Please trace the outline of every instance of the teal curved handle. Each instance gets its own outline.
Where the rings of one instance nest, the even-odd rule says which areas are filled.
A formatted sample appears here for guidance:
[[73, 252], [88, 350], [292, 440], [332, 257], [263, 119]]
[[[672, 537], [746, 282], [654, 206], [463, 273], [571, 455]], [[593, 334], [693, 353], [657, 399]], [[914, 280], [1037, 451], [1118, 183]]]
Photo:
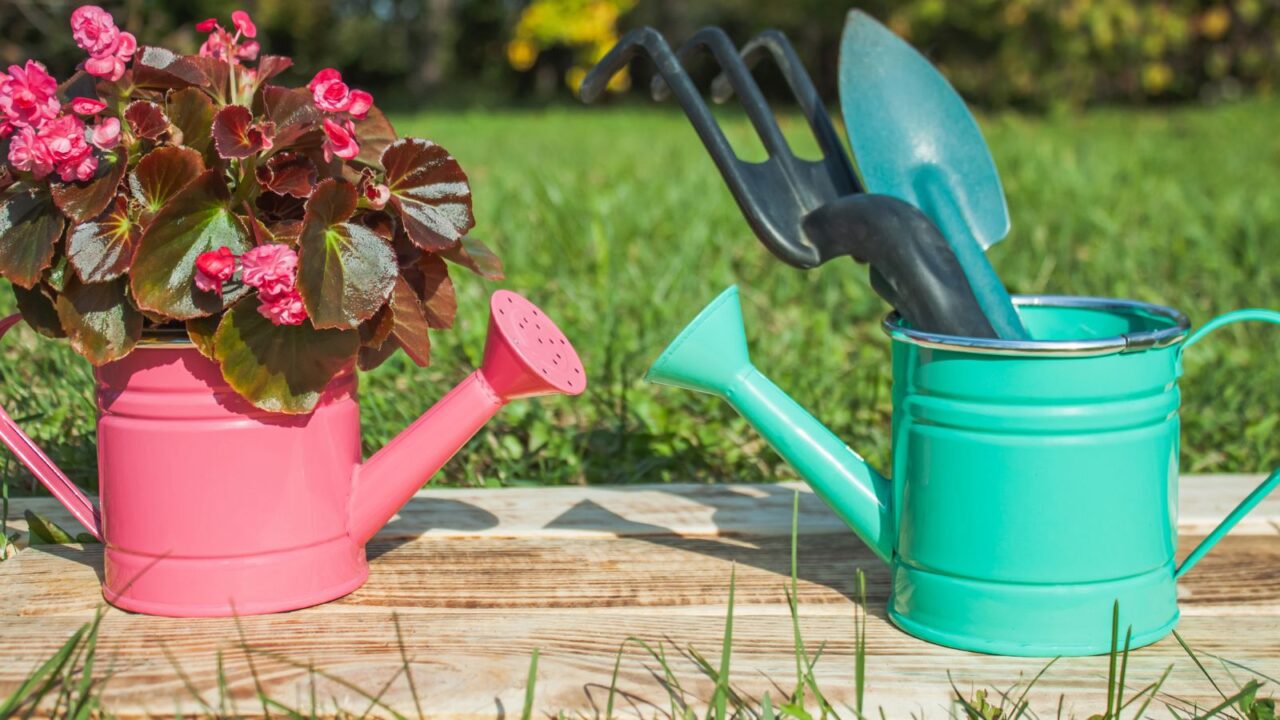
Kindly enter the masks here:
[[[1280, 485], [1280, 469], [1277, 469], [1227, 515], [1225, 519], [1187, 556], [1175, 572], [1175, 577], [1179, 578], [1189, 570], [1206, 554], [1263, 499]], [[1263, 309], [1243, 309], [1219, 316], [1210, 321], [1190, 336], [1183, 346], [1184, 350], [1219, 328], [1235, 323], [1253, 321], [1270, 323], [1280, 325], [1280, 312]]]

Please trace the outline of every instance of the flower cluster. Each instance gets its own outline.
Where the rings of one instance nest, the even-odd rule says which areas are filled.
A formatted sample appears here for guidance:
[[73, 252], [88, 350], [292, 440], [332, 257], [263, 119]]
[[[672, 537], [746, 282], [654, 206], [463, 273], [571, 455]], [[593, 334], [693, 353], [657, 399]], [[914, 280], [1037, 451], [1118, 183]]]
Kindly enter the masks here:
[[57, 96], [57, 81], [40, 62], [29, 60], [23, 66], [11, 65], [6, 73], [0, 71], [0, 139], [11, 137], [8, 154], [9, 163], [16, 170], [31, 173], [35, 180], [41, 180], [54, 173], [64, 182], [89, 180], [97, 170], [98, 162], [92, 151], [93, 145], [107, 151], [119, 143], [120, 127], [118, 119], [105, 120], [91, 130], [77, 115], [95, 116], [107, 106], [100, 101], [89, 98], [77, 98], [67, 105], [71, 114], [65, 114]]
[[[289, 58], [264, 52], [253, 20], [243, 11], [197, 23], [204, 39], [198, 53], [183, 55], [160, 48], [143, 48], [100, 7], [85, 4], [69, 15], [71, 34], [87, 58], [64, 83], [34, 59], [0, 69], [0, 269], [27, 323], [45, 336], [62, 338], [97, 367], [126, 357], [150, 329], [186, 330], [195, 350], [218, 365], [226, 382], [255, 406], [272, 412], [309, 413], [334, 375], [353, 365], [370, 370], [401, 350], [421, 366], [430, 362], [429, 330], [451, 327], [458, 306], [448, 262], [498, 280], [502, 266], [490, 249], [466, 235], [474, 224], [470, 186], [460, 164], [442, 146], [421, 138], [401, 138], [367, 92], [350, 88], [336, 69], [323, 70], [304, 88], [272, 82], [293, 65]], [[282, 376], [285, 383], [260, 383], [263, 373]]]
[[317, 73], [307, 86], [316, 108], [327, 115], [323, 120], [323, 127], [326, 138], [323, 150], [327, 162], [336, 156], [346, 161], [355, 158], [360, 152], [353, 120], [365, 119], [373, 104], [373, 98], [368, 92], [350, 89], [336, 69], [327, 68]]
[[120, 31], [110, 14], [98, 6], [86, 5], [76, 9], [71, 16], [71, 24], [74, 42], [90, 55], [84, 64], [85, 71], [91, 75], [111, 81], [118, 81], [124, 74], [126, 65], [132, 58], [137, 49], [136, 38], [130, 33]]
[[[240, 61], [254, 61], [259, 57], [260, 45], [255, 39], [257, 35], [257, 27], [246, 12], [238, 10], [232, 13], [232, 23], [236, 30], [234, 34], [221, 27], [216, 18], [209, 18], [196, 25], [197, 30], [209, 34], [199, 51], [200, 56], [233, 63]], [[242, 38], [248, 39], [241, 43]]]
[[202, 291], [222, 295], [224, 285], [232, 281], [238, 265], [241, 271], [241, 282], [257, 290], [259, 301], [258, 312], [276, 325], [299, 325], [308, 318], [303, 300], [296, 286], [298, 259], [297, 253], [286, 244], [266, 244], [251, 249], [238, 258], [230, 249], [224, 246], [201, 254], [196, 259], [195, 285]]

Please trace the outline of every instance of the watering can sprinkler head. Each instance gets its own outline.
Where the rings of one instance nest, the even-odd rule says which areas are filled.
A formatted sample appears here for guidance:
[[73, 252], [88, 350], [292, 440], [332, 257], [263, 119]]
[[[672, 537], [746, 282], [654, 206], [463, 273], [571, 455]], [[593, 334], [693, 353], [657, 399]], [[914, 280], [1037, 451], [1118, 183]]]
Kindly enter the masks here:
[[718, 395], [731, 404], [867, 544], [880, 558], [887, 561], [892, 557], [896, 531], [890, 504], [892, 491], [888, 481], [752, 365], [747, 347], [737, 286], [723, 291], [672, 341], [647, 373], [646, 381]]
[[349, 535], [359, 543], [366, 542], [502, 407], [511, 400], [553, 394], [577, 395], [584, 391], [588, 380], [575, 350], [555, 324], [531, 302], [514, 292], [499, 290], [491, 298], [488, 331], [482, 365], [411, 425], [356, 470], [349, 521]]
[[752, 368], [747, 345], [737, 286], [731, 286], [705, 307], [668, 346], [651, 367], [645, 377], [647, 382], [678, 387], [695, 391], [723, 396], [737, 376], [745, 370]]

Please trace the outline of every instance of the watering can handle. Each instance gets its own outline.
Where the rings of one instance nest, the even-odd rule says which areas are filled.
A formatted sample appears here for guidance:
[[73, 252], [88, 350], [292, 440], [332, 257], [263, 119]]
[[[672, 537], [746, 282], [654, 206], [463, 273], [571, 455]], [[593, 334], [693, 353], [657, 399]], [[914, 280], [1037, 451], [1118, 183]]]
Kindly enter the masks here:
[[[83, 526], [98, 540], [102, 540], [100, 514], [90, 498], [72, 482], [18, 426], [4, 409], [0, 407], [0, 439], [14, 454], [18, 459]], [[22, 319], [20, 314], [14, 314], [0, 321], [0, 338]]]
[[[1206, 554], [1242, 519], [1269, 494], [1280, 485], [1280, 469], [1277, 469], [1229, 513], [1225, 519], [1186, 557], [1175, 572], [1175, 577], [1180, 577], [1189, 570]], [[1280, 326], [1280, 312], [1262, 309], [1242, 309], [1216, 317], [1191, 335], [1184, 344], [1183, 351], [1218, 328], [1235, 323], [1248, 321], [1269, 322]]]

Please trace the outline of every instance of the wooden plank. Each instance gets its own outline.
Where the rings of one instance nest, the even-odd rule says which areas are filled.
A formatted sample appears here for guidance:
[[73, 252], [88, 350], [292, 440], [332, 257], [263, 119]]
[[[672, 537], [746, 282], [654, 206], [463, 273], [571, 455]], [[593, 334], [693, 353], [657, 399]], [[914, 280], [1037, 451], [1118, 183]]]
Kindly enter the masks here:
[[[794, 669], [790, 623], [783, 590], [789, 564], [789, 544], [780, 537], [684, 538], [474, 538], [427, 537], [411, 541], [379, 540], [371, 548], [376, 558], [368, 585], [340, 602], [294, 613], [241, 619], [240, 627], [250, 647], [324, 669], [366, 688], [379, 688], [400, 666], [392, 615], [400, 616], [408, 653], [418, 660], [418, 686], [439, 715], [493, 715], [499, 702], [509, 713], [519, 706], [527, 660], [535, 647], [543, 652], [539, 708], [590, 711], [592, 702], [601, 703], [615, 654], [628, 636], [667, 642], [682, 677], [706, 699], [710, 687], [676, 648], [717, 656], [732, 562], [738, 567], [734, 672], [746, 691], [757, 694], [788, 683]], [[924, 707], [939, 717], [950, 696], [946, 671], [960, 684], [1005, 684], [1036, 673], [1044, 661], [981, 656], [952, 651], [915, 640], [887, 624], [882, 608], [888, 589], [887, 573], [847, 535], [802, 537], [799, 593], [804, 632], [811, 646], [827, 645], [819, 677], [835, 699], [852, 703], [853, 567], [868, 568], [869, 704], [897, 714]], [[1280, 677], [1280, 543], [1266, 536], [1231, 537], [1184, 581], [1184, 636], [1203, 652], [1220, 653], [1273, 677]], [[239, 659], [227, 665], [233, 689], [244, 700], [253, 688], [232, 621], [153, 618], [113, 611], [106, 616], [99, 647], [106, 663], [120, 669], [106, 690], [109, 709], [126, 714], [194, 706], [161, 646], [168, 648], [211, 701], [219, 650]], [[32, 549], [0, 567], [15, 616], [0, 619], [0, 654], [11, 660], [0, 669], [0, 695], [16, 686], [22, 673], [48, 654], [96, 608], [97, 547]], [[1061, 660], [1037, 696], [1052, 704], [1058, 692], [1070, 692], [1083, 714], [1103, 707], [1106, 658]], [[1213, 694], [1175, 643], [1168, 641], [1136, 653], [1130, 676], [1137, 688], [1175, 662], [1170, 691], [1208, 703]], [[255, 654], [268, 693], [290, 703], [306, 697], [307, 672]], [[656, 704], [663, 698], [639, 654], [632, 653], [623, 675], [624, 687]], [[413, 712], [412, 700], [405, 685], [387, 695], [398, 710]], [[1186, 538], [1183, 553], [1198, 539]], [[347, 708], [357, 699], [346, 692]]]
[[[664, 643], [681, 682], [705, 701], [712, 689], [687, 656], [689, 646], [715, 661], [718, 657], [731, 569], [737, 577], [733, 678], [752, 696], [794, 685], [791, 625], [784, 589], [789, 574], [792, 489], [782, 486], [718, 486], [692, 485], [487, 491], [424, 491], [370, 547], [372, 574], [367, 585], [341, 601], [293, 613], [240, 619], [176, 620], [108, 611], [99, 642], [99, 667], [113, 669], [104, 697], [108, 709], [125, 717], [200, 711], [163, 649], [167, 648], [208, 702], [215, 701], [218, 653], [223, 652], [228, 680], [241, 712], [249, 711], [254, 684], [237, 633], [242, 632], [268, 695], [305, 708], [310, 690], [306, 663], [375, 691], [401, 668], [393, 618], [398, 616], [420, 694], [433, 717], [485, 717], [519, 713], [530, 653], [542, 651], [537, 702], [540, 711], [601, 712], [616, 653], [629, 636]], [[948, 671], [960, 687], [1005, 686], [1038, 673], [1044, 661], [974, 655], [933, 646], [905, 635], [886, 621], [883, 608], [889, 590], [887, 571], [806, 491], [802, 497], [799, 580], [802, 627], [809, 647], [826, 646], [817, 677], [836, 703], [853, 703], [854, 568], [865, 568], [868, 581], [868, 710], [883, 706], [889, 715], [945, 716], [951, 698]], [[1183, 636], [1200, 651], [1223, 655], [1273, 678], [1280, 678], [1280, 539], [1271, 523], [1280, 509], [1268, 500], [1252, 521], [1224, 541], [1180, 585]], [[0, 698], [99, 608], [100, 546], [31, 548], [0, 565], [0, 590], [11, 613], [0, 620]], [[1106, 657], [1059, 660], [1033, 694], [1042, 713], [1053, 714], [1059, 693], [1069, 693], [1067, 710], [1085, 717], [1105, 707]], [[1199, 539], [1191, 530], [1210, 527], [1258, 478], [1187, 478], [1182, 494], [1183, 556]], [[1217, 697], [1176, 643], [1169, 640], [1135, 653], [1129, 675], [1133, 689], [1155, 679], [1172, 662], [1169, 692], [1209, 705]], [[650, 716], [667, 704], [652, 661], [630, 646], [621, 670], [620, 714]], [[349, 689], [322, 682], [318, 694], [361, 713], [366, 705]], [[414, 701], [402, 676], [390, 686], [385, 699], [399, 711], [414, 716]], [[49, 500], [22, 501], [43, 513]]]
[[[714, 536], [749, 533], [755, 535], [790, 535], [792, 493], [801, 491], [800, 531], [811, 534], [846, 533], [845, 527], [803, 483], [784, 483], [775, 485], [720, 485], [698, 484], [491, 489], [429, 489], [420, 491], [401, 513], [378, 534], [382, 539], [414, 537], [424, 534], [449, 537], [631, 537], [643, 535]], [[1189, 475], [1182, 478], [1180, 490], [1180, 528], [1187, 533], [1206, 534], [1265, 477], [1260, 475]], [[23, 511], [28, 508], [50, 518], [74, 534], [80, 526], [52, 498], [20, 498], [11, 501], [9, 517], [13, 528], [26, 532]], [[1280, 520], [1280, 492], [1266, 499], [1235, 529], [1236, 534], [1275, 534]]]
[[[785, 609], [784, 585], [790, 576], [789, 540], [781, 537], [685, 538], [656, 536], [645, 538], [594, 539], [528, 538], [517, 540], [494, 538], [457, 539], [424, 537], [412, 541], [378, 540], [370, 545], [371, 575], [364, 588], [331, 607], [330, 613], [381, 608], [410, 612], [422, 609], [539, 609], [543, 608], [662, 607], [665, 614], [720, 603], [727, 590], [731, 566], [737, 569], [739, 605], [765, 605]], [[1217, 614], [1280, 615], [1280, 538], [1261, 536], [1230, 536], [1179, 583], [1185, 613], [1202, 606]], [[7, 605], [26, 618], [89, 613], [101, 602], [96, 575], [101, 567], [101, 546], [37, 546], [0, 566], [0, 577], [6, 578]], [[813, 612], [847, 613], [858, 567], [865, 571], [871, 602], [886, 601], [890, 580], [887, 568], [851, 535], [802, 536], [798, 545], [800, 600]], [[1182, 537], [1179, 553], [1184, 556], [1200, 538]]]

